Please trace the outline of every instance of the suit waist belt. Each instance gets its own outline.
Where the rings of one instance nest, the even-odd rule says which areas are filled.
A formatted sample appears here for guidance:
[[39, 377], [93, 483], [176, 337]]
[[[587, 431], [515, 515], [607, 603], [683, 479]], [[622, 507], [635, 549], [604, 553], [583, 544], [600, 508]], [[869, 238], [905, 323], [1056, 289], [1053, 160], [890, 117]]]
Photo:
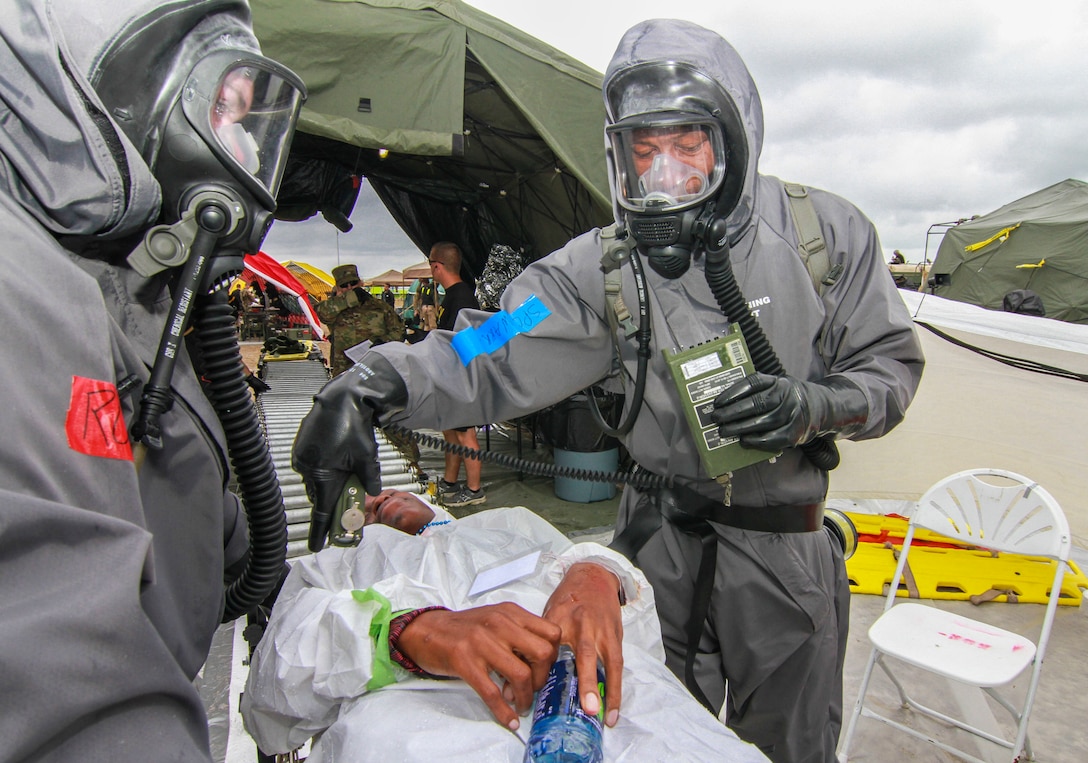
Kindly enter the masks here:
[[686, 532], [693, 532], [700, 535], [712, 535], [711, 522], [757, 532], [792, 533], [814, 532], [823, 529], [824, 502], [759, 507], [734, 505], [727, 506], [680, 486], [670, 486], [649, 492], [650, 501], [632, 516], [626, 526], [613, 540], [609, 546], [633, 560], [647, 540], [658, 531], [663, 520]]
[[708, 521], [750, 531], [784, 533], [800, 533], [820, 530], [823, 525], [824, 502], [764, 506], [727, 505], [682, 486], [672, 486], [659, 489], [656, 493], [656, 505], [664, 518], [682, 529], [696, 530], [700, 524]]
[[765, 532], [792, 533], [813, 532], [823, 528], [824, 503], [814, 503], [759, 507], [741, 506], [716, 506], [713, 511], [707, 518], [711, 521], [745, 530]]

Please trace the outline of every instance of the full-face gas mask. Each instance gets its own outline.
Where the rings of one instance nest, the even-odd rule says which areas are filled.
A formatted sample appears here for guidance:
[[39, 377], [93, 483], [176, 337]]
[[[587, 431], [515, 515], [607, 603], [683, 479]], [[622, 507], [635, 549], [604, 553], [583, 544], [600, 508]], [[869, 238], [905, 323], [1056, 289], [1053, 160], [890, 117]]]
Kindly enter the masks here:
[[747, 155], [736, 107], [717, 82], [687, 64], [671, 62], [641, 63], [615, 73], [605, 85], [609, 163], [612, 174], [614, 202], [627, 230], [655, 270], [666, 277], [679, 277], [687, 270], [692, 254], [701, 246], [724, 246], [724, 218], [736, 204]]
[[208, 205], [214, 206], [226, 219], [217, 224], [215, 262], [207, 269], [202, 288], [207, 288], [225, 276], [242, 271], [242, 254], [257, 251], [273, 220], [275, 200], [287, 158], [291, 136], [305, 93], [298, 77], [274, 61], [246, 51], [222, 50], [210, 53], [194, 65], [165, 124], [161, 148], [153, 165], [163, 191], [163, 224], [149, 230], [142, 245], [128, 257], [132, 267], [145, 276], [184, 263], [200, 228], [206, 226], [201, 216]]
[[257, 251], [271, 223], [275, 201], [305, 89], [296, 74], [262, 55], [251, 28], [245, 3], [222, 0], [152, 8], [126, 25], [127, 32], [101, 54], [91, 82], [111, 115], [139, 151], [162, 189], [160, 224], [146, 232], [143, 244], [129, 256], [130, 266], [146, 277], [187, 262], [200, 229], [214, 227], [214, 263], [206, 269], [205, 287], [222, 281], [232, 271], [241, 272], [243, 253]]
[[161, 187], [162, 200], [159, 224], [146, 231], [140, 244], [127, 257], [132, 268], [147, 278], [171, 269], [173, 300], [150, 380], [144, 387], [140, 418], [133, 427], [134, 438], [154, 448], [161, 444], [157, 417], [170, 406], [169, 385], [175, 358], [194, 306], [201, 298], [221, 292], [242, 269], [244, 253], [257, 251], [273, 220], [275, 201], [305, 90], [302, 81], [289, 69], [261, 55], [249, 23], [248, 8], [236, 1], [155, 6], [126, 26], [127, 32], [102, 53], [91, 81], [110, 114], [139, 151]]

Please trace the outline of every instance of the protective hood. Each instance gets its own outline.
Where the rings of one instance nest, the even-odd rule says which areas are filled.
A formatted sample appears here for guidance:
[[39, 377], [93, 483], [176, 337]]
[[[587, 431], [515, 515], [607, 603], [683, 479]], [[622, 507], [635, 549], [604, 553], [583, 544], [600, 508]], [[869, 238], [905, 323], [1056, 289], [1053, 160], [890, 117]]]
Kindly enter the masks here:
[[[721, 194], [733, 194], [738, 198], [727, 218], [729, 236], [734, 240], [747, 226], [753, 211], [758, 162], [763, 140], [763, 115], [761, 102], [754, 82], [746, 66], [734, 48], [716, 33], [685, 20], [655, 19], [639, 23], [627, 31], [620, 41], [604, 76], [604, 94], [608, 99], [610, 82], [635, 67], [652, 62], [667, 62], [691, 67], [716, 82], [735, 105], [735, 113], [721, 115], [720, 119], [727, 144], [735, 146], [731, 156], [741, 155], [745, 158], [741, 163], [731, 162]], [[619, 113], [616, 118], [628, 117], [631, 113]], [[617, 221], [621, 219], [617, 207]]]
[[[160, 0], [114, 0], [108, 4], [82, 0], [21, 0], [7, 3], [2, 24], [4, 77], [0, 83], [0, 100], [5, 128], [0, 134], [0, 188], [56, 235], [121, 238], [141, 231], [158, 220], [162, 193], [150, 167], [155, 148], [145, 138], [156, 126], [143, 124], [128, 130], [144, 144], [137, 147], [114, 116], [124, 111], [106, 104], [96, 91], [112, 63], [151, 38], [160, 53], [173, 50], [193, 29], [215, 27], [214, 18], [229, 18], [241, 30], [248, 21], [247, 5], [237, 0], [189, 0], [164, 3]], [[168, 61], [146, 60], [126, 72], [134, 91], [139, 91], [140, 78], [164, 69]], [[199, 35], [210, 44], [216, 33]], [[156, 100], [144, 89], [142, 98]]]

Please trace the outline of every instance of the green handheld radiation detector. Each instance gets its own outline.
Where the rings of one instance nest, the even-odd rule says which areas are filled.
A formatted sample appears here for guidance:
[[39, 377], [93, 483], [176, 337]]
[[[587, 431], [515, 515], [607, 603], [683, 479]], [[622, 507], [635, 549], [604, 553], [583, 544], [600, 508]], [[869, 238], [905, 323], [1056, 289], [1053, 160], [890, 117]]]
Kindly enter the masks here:
[[706, 471], [715, 478], [743, 467], [776, 457], [776, 453], [742, 447], [737, 438], [722, 438], [711, 418], [715, 398], [725, 389], [745, 376], [755, 372], [745, 340], [738, 324], [733, 323], [728, 334], [684, 350], [676, 351], [665, 349], [663, 353], [679, 392], [687, 421]]

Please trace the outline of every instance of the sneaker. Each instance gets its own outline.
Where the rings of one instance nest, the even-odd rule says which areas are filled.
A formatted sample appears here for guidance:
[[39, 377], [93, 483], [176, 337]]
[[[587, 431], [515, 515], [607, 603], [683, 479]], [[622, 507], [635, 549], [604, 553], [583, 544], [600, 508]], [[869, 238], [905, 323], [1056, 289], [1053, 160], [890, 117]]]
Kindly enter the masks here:
[[436, 494], [441, 497], [445, 497], [452, 496], [458, 493], [467, 486], [462, 481], [448, 482], [443, 478], [439, 478], [436, 483]]
[[484, 503], [486, 500], [486, 495], [482, 489], [475, 490], [471, 490], [465, 486], [458, 492], [444, 498], [443, 503], [446, 507], [450, 507], [454, 508]]

